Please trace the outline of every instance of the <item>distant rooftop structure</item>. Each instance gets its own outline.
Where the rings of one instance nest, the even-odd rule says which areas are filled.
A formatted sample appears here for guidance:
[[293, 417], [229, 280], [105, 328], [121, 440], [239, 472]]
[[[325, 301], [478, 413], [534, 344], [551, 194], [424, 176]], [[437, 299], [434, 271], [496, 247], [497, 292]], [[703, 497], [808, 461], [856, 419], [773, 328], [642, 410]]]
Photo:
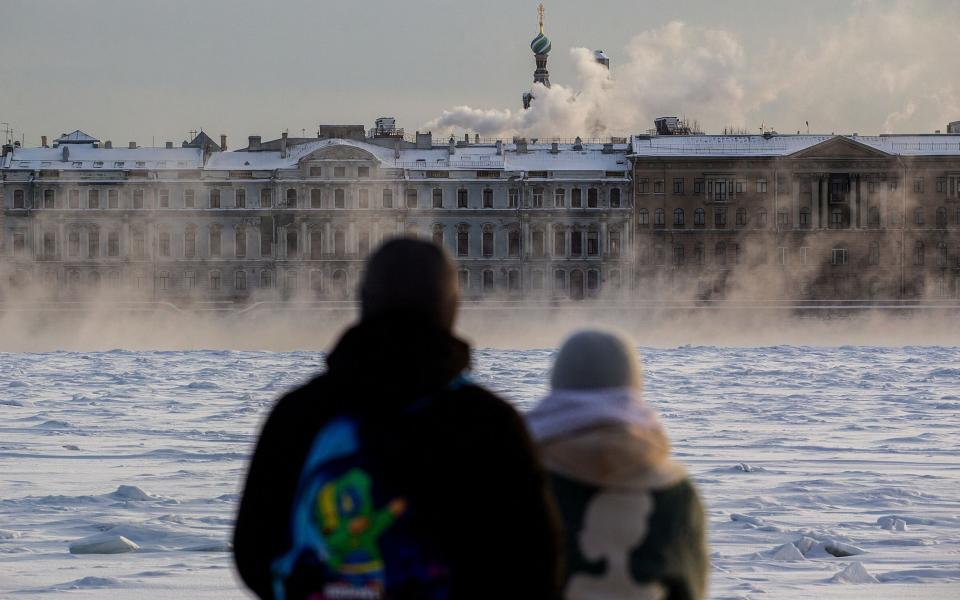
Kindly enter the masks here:
[[76, 130], [68, 134], [64, 133], [55, 141], [58, 144], [90, 144], [99, 143], [100, 140], [91, 136], [80, 130]]
[[602, 65], [609, 70], [610, 66], [610, 60], [604, 52], [603, 50], [594, 50], [594, 58], [597, 63]]
[[660, 117], [655, 120], [655, 130], [658, 135], [697, 135], [703, 133], [698, 131], [695, 122], [693, 126], [685, 119], [681, 119], [677, 117]]

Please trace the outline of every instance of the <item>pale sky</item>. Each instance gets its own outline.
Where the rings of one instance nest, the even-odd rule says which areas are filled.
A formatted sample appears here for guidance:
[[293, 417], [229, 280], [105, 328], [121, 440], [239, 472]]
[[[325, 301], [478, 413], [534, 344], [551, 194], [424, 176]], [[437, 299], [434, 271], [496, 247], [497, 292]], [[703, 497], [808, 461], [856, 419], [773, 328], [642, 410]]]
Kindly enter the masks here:
[[[114, 144], [180, 142], [190, 130], [202, 128], [213, 137], [228, 133], [231, 148], [245, 144], [247, 135], [311, 134], [318, 123], [357, 123], [370, 127], [377, 116], [392, 116], [410, 132], [431, 123], [437, 133], [474, 127], [486, 134], [555, 130], [557, 134], [575, 134], [601, 120], [604, 133], [637, 133], [663, 113], [697, 118], [708, 133], [719, 133], [725, 125], [757, 131], [762, 123], [786, 133], [807, 127], [819, 132], [930, 132], [960, 118], [959, 2], [804, 0], [716, 1], [546, 0], [546, 32], [554, 44], [549, 63], [554, 99], [543, 96], [539, 113], [519, 114], [521, 93], [530, 89], [534, 64], [528, 44], [536, 34], [536, 0], [410, 0], [382, 2], [299, 0], [3, 0], [0, 9], [0, 116], [35, 146], [40, 138], [79, 128]], [[612, 83], [597, 83], [572, 48], [605, 49], [612, 62]], [[580, 98], [576, 115], [546, 110], [551, 101], [562, 104]]]

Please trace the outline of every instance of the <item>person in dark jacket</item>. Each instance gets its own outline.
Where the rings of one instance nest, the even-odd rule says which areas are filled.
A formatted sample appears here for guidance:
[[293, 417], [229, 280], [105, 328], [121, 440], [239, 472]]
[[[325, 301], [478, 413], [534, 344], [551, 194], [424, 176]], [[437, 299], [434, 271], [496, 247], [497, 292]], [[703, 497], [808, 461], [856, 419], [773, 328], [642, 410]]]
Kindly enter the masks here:
[[512, 407], [465, 377], [471, 361], [468, 345], [452, 335], [458, 300], [455, 267], [442, 249], [428, 242], [399, 238], [385, 244], [370, 258], [361, 291], [361, 320], [341, 338], [327, 358], [327, 371], [279, 400], [264, 425], [249, 470], [237, 520], [234, 539], [235, 561], [243, 581], [258, 597], [283, 599], [470, 598], [558, 598], [562, 541], [552, 493], [522, 419]]
[[567, 566], [564, 596], [569, 600], [629, 598], [634, 599], [703, 599], [709, 566], [705, 538], [705, 514], [699, 497], [683, 468], [669, 457], [669, 441], [652, 408], [643, 400], [641, 370], [633, 348], [617, 335], [598, 331], [582, 331], [568, 338], [558, 353], [551, 376], [551, 391], [526, 417], [552, 477], [553, 487], [565, 525]]

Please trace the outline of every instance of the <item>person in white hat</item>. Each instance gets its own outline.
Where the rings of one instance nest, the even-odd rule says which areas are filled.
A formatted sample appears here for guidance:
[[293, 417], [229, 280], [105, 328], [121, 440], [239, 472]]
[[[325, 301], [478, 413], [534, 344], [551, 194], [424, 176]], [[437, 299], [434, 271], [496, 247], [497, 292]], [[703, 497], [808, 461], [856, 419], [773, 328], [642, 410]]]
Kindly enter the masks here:
[[566, 540], [565, 597], [571, 600], [602, 598], [660, 598], [697, 599], [705, 597], [709, 562], [705, 541], [705, 515], [698, 493], [681, 466], [670, 458], [669, 440], [653, 409], [643, 399], [641, 367], [632, 346], [618, 335], [588, 329], [566, 339], [557, 356], [551, 373], [551, 391], [526, 417], [552, 480], [554, 493], [564, 521]]

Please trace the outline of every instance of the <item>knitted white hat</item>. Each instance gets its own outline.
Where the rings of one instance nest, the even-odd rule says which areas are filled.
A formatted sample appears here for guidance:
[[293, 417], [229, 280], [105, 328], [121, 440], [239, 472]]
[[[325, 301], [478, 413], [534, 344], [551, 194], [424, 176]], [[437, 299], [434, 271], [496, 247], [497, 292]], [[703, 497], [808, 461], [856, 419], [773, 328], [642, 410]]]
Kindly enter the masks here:
[[572, 335], [564, 342], [556, 358], [551, 376], [551, 387], [555, 390], [581, 390], [611, 388], [640, 388], [642, 384], [642, 375], [639, 361], [633, 348], [626, 340], [619, 335], [597, 330], [583, 330]]

